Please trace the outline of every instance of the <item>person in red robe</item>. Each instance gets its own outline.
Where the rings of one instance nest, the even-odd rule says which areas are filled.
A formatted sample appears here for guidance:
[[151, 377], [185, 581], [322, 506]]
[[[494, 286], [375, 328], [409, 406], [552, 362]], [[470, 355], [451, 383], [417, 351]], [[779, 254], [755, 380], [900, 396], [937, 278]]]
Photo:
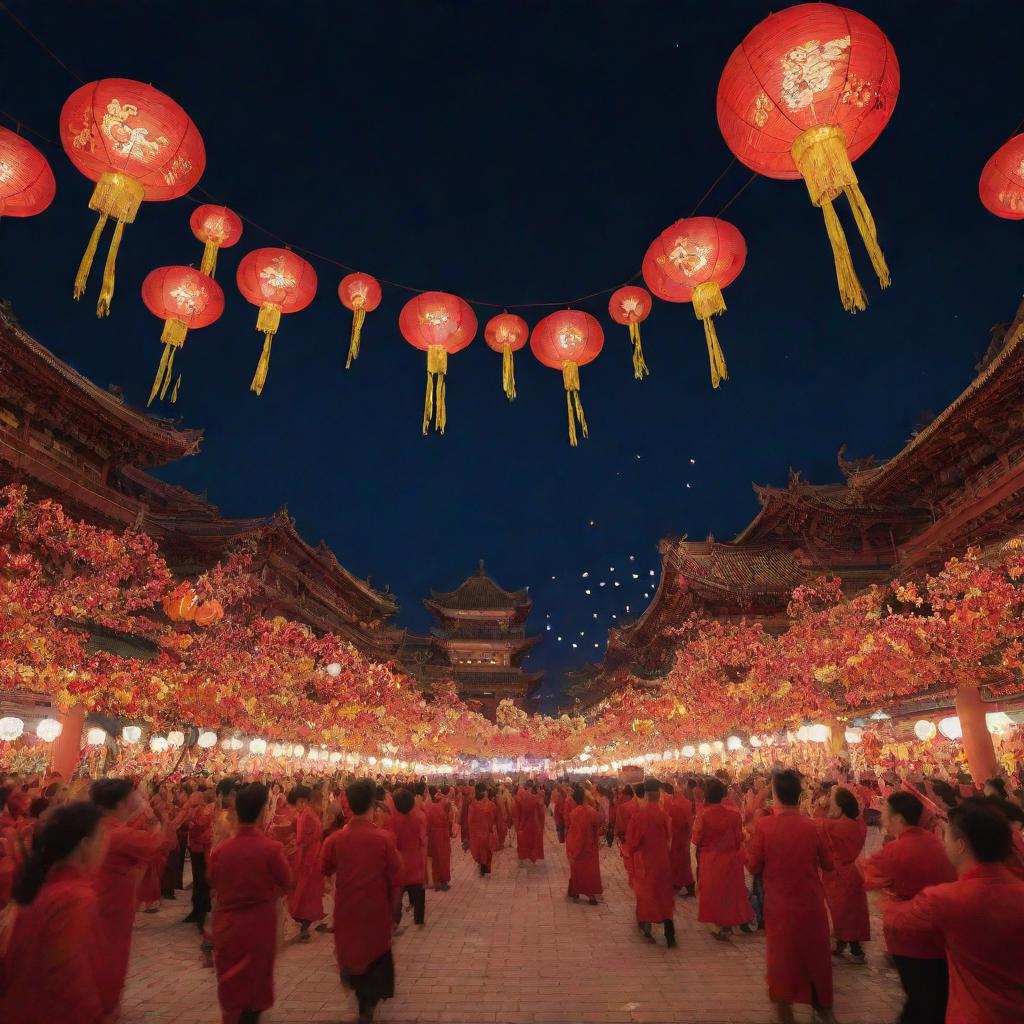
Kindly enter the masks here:
[[473, 796], [473, 792], [467, 784], [463, 783], [458, 788], [459, 805], [458, 803], [461, 841], [463, 850], [468, 851], [470, 847], [469, 824], [468, 815]]
[[705, 783], [705, 806], [697, 817], [692, 833], [692, 841], [697, 846], [699, 858], [698, 897], [698, 921], [716, 925], [713, 937], [728, 942], [734, 926], [739, 925], [743, 931], [751, 931], [750, 924], [754, 917], [744, 877], [743, 839], [740, 813], [732, 806], [722, 803], [728, 791], [722, 781], [713, 777]]
[[308, 941], [310, 937], [310, 925], [325, 916], [323, 904], [324, 879], [320, 869], [320, 854], [323, 829], [320, 815], [310, 804], [312, 792], [308, 786], [296, 785], [288, 794], [288, 802], [296, 809], [295, 830], [295, 848], [291, 860], [291, 873], [293, 880], [293, 887], [289, 895], [288, 908], [290, 915], [300, 924], [299, 941]]
[[352, 816], [343, 828], [330, 836], [322, 847], [321, 862], [324, 875], [335, 875], [337, 880], [334, 910], [334, 932], [337, 961], [343, 984], [356, 992], [360, 1024], [370, 1024], [378, 1001], [394, 996], [394, 964], [391, 951], [393, 918], [401, 897], [402, 861], [392, 832], [374, 825], [372, 817], [376, 789], [370, 780], [357, 780], [347, 785], [346, 794]]
[[828, 816], [820, 821], [830, 851], [833, 868], [823, 872], [822, 879], [835, 942], [833, 956], [841, 959], [845, 958], [845, 949], [849, 944], [851, 960], [857, 964], [865, 964], [866, 960], [861, 943], [870, 939], [870, 923], [867, 899], [862, 876], [857, 863], [863, 849], [866, 837], [866, 825], [861, 815], [858, 801], [850, 790], [841, 786], [834, 786], [830, 790]]
[[428, 829], [426, 814], [416, 806], [414, 794], [408, 789], [400, 788], [394, 794], [395, 812], [393, 816], [396, 845], [402, 861], [402, 869], [399, 885], [403, 894], [408, 894], [414, 915], [414, 923], [421, 926], [425, 924], [425, 894]]
[[586, 803], [585, 791], [577, 785], [572, 792], [573, 807], [568, 816], [568, 827], [565, 845], [570, 867], [567, 897], [575, 901], [581, 896], [586, 896], [590, 905], [598, 905], [597, 897], [603, 893], [599, 855], [599, 838], [603, 819], [597, 808]]
[[909, 901], [887, 903], [884, 908], [885, 925], [906, 934], [942, 934], [949, 966], [949, 990], [946, 1020], [951, 1024], [1024, 1024], [1024, 883], [1015, 878], [1004, 864], [1012, 849], [1010, 826], [1004, 814], [984, 798], [969, 797], [949, 811], [944, 849], [958, 876], [958, 880], [926, 888]]
[[138, 828], [125, 823], [139, 814], [141, 801], [131, 781], [124, 779], [99, 779], [90, 786], [90, 798], [102, 813], [101, 822], [106, 842], [105, 855], [97, 871], [96, 889], [100, 910], [100, 926], [95, 939], [98, 951], [98, 982], [104, 1011], [112, 1014], [117, 1011], [126, 977], [130, 955], [132, 931], [138, 900], [139, 883], [148, 863], [169, 851], [172, 842], [161, 832]]
[[819, 871], [833, 868], [825, 836], [814, 820], [800, 814], [801, 778], [794, 770], [780, 771], [773, 778], [774, 813], [758, 820], [748, 849], [747, 865], [752, 874], [763, 874], [767, 973], [769, 996], [777, 1005], [779, 1021], [793, 1024], [793, 1003], [809, 1003], [821, 1024], [834, 1024], [832, 973], [828, 919]]
[[670, 859], [671, 823], [668, 815], [660, 805], [660, 782], [649, 778], [644, 784], [645, 800], [630, 818], [625, 845], [633, 866], [633, 887], [636, 899], [636, 916], [640, 929], [649, 942], [654, 942], [652, 922], [663, 922], [666, 944], [670, 949], [676, 946], [674, 923], [674, 893], [672, 888]]
[[538, 796], [536, 783], [529, 782], [520, 791], [517, 797], [518, 801], [516, 820], [517, 840], [517, 856], [520, 861], [528, 859], [534, 863], [544, 859], [543, 839], [545, 816], [545, 806], [542, 798]]
[[564, 844], [566, 835], [568, 814], [569, 810], [567, 797], [561, 785], [556, 785], [551, 797], [551, 802], [557, 837], [560, 844]]
[[209, 864], [209, 882], [217, 901], [212, 930], [214, 963], [218, 986], [217, 990], [224, 1024], [256, 1024], [261, 1013], [274, 1004], [274, 967], [277, 948], [278, 902], [291, 885], [291, 873], [281, 843], [268, 837], [263, 826], [269, 793], [261, 782], [243, 786], [235, 795], [234, 808], [238, 822], [235, 834], [213, 848]]
[[0, 971], [0, 1020], [7, 1024], [56, 1024], [63, 1021], [78, 1024], [104, 1024], [107, 1020], [100, 988], [100, 953], [96, 941], [100, 913], [95, 886], [95, 868], [104, 858], [106, 838], [99, 808], [88, 802], [73, 802], [54, 809], [40, 829], [34, 849], [25, 862], [13, 892], [17, 908]]
[[493, 801], [488, 797], [486, 784], [478, 783], [475, 789], [475, 797], [469, 809], [468, 821], [471, 855], [479, 867], [479, 873], [482, 878], [490, 874], [492, 858], [497, 841], [497, 808]]
[[683, 897], [692, 897], [695, 893], [695, 882], [692, 869], [691, 850], [691, 837], [693, 821], [693, 806], [681, 788], [677, 793], [673, 785], [664, 782], [663, 789], [668, 798], [664, 805], [672, 824], [672, 835], [670, 855], [673, 888]]
[[449, 891], [451, 878], [451, 815], [449, 802], [434, 786], [430, 786], [428, 791], [430, 799], [426, 809], [427, 835], [427, 844], [431, 883], [435, 891]]
[[202, 789], [192, 794], [185, 809], [184, 818], [188, 826], [188, 848], [192, 871], [192, 910], [183, 921], [196, 924], [199, 931], [203, 934], [207, 915], [211, 908], [209, 890], [206, 880], [206, 861], [212, 845], [212, 828], [215, 811], [214, 792]]
[[634, 797], [633, 787], [627, 783], [624, 788], [622, 797], [615, 811], [615, 834], [619, 844], [619, 849], [626, 873], [628, 883], [632, 888], [633, 882], [633, 864], [625, 843], [629, 822], [640, 806], [639, 797], [639, 785], [637, 789], [637, 797]]
[[[953, 881], [957, 876], [941, 842], [932, 832], [920, 827], [924, 808], [922, 801], [912, 793], [900, 790], [889, 794], [882, 808], [882, 819], [884, 826], [893, 839], [860, 865], [866, 889], [882, 890], [883, 922], [887, 902], [910, 900], [926, 887]], [[937, 931], [930, 933], [919, 931], [905, 933], [885, 922], [884, 931], [886, 946], [899, 976], [906, 997], [901, 1019], [909, 1024], [941, 1024], [946, 1018], [948, 987], [948, 971], [943, 936]]]

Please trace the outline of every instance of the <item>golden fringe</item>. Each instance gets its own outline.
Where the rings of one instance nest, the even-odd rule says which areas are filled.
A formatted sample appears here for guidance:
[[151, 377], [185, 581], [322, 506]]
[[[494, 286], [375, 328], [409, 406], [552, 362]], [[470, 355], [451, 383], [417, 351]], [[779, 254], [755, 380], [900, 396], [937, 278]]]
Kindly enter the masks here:
[[165, 398], [172, 376], [175, 356], [177, 349], [172, 347], [170, 351], [170, 356], [168, 360], [163, 383], [160, 393], [160, 398], [162, 402]]
[[215, 242], [207, 240], [205, 243], [203, 255], [200, 268], [200, 272], [213, 278], [215, 275], [219, 245]]
[[728, 380], [728, 372], [723, 353], [717, 335], [713, 320], [710, 316], [702, 321], [709, 358], [712, 387], [717, 390], [722, 380]]
[[630, 320], [628, 325], [629, 333], [633, 348], [633, 358], [634, 378], [637, 380], [642, 380], [651, 373], [645, 361], [641, 340], [639, 324]]
[[115, 272], [116, 260], [124, 230], [125, 221], [119, 219], [116, 223], [105, 263], [100, 292], [97, 304], [97, 315], [100, 319], [109, 315], [115, 284]]
[[103, 173], [97, 182], [89, 202], [89, 208], [97, 212], [105, 213], [118, 220], [129, 224], [133, 223], [144, 198], [144, 188], [140, 182], [125, 173], [108, 171]]
[[576, 424], [578, 419], [584, 440], [589, 437], [588, 428], [579, 394], [580, 385], [578, 365], [574, 362], [569, 361], [563, 364], [563, 381], [566, 392], [567, 402], [569, 443], [572, 447], [576, 447], [578, 443]]
[[821, 206], [826, 226], [826, 230], [832, 249], [839, 291], [843, 308], [852, 313], [865, 310], [867, 306], [867, 299], [854, 267], [845, 234], [831, 201], [824, 201]]
[[874, 219], [858, 184], [854, 183], [844, 189], [860, 234], [867, 250], [881, 287], [888, 288], [891, 282], [891, 276], [885, 258], [878, 241]]
[[274, 334], [267, 331], [265, 335], [261, 354], [250, 388], [257, 396], [261, 395], [267, 378]]
[[441, 345], [432, 345], [427, 350], [427, 380], [422, 429], [423, 436], [427, 434], [432, 420], [437, 431], [443, 435], [446, 427], [446, 389], [445, 376], [447, 371], [448, 353]]
[[514, 372], [514, 356], [509, 344], [506, 341], [503, 345], [503, 386], [506, 397], [511, 401], [515, 400], [517, 396]]
[[171, 398], [170, 400], [172, 404], [176, 403], [179, 395], [181, 380], [181, 375], [179, 374], [172, 391]]
[[158, 392], [161, 400], [165, 397], [172, 375], [175, 353], [184, 343], [187, 333], [187, 326], [180, 321], [173, 319], [168, 319], [165, 323], [161, 338], [164, 348], [161, 360], [146, 407], [151, 405]]
[[361, 333], [365, 317], [365, 308], [360, 306], [353, 309], [353, 317], [350, 338], [350, 344], [347, 358], [345, 366], [346, 369], [350, 368], [353, 361], [358, 358], [360, 351], [360, 347]]
[[162, 355], [147, 404], [147, 407], [151, 405], [160, 389], [165, 374], [167, 370], [170, 354], [173, 350], [173, 345], [165, 344], [163, 350]]
[[705, 320], [711, 317], [723, 314], [727, 309], [720, 286], [715, 282], [704, 282], [696, 287], [692, 294], [691, 300], [696, 317], [701, 320]]
[[75, 300], [79, 300], [85, 292], [89, 276], [98, 246], [100, 237], [108, 219], [108, 214], [101, 213], [93, 230], [79, 266], [74, 283], [73, 296]]

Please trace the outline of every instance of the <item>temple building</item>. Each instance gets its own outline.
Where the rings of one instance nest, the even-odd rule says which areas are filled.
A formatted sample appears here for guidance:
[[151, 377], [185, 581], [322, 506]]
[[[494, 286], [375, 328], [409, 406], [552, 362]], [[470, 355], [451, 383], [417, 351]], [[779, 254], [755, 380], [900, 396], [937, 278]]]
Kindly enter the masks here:
[[812, 484], [791, 470], [786, 487], [753, 487], [761, 508], [750, 524], [731, 542], [666, 538], [659, 545], [662, 567], [660, 584], [649, 606], [637, 620], [610, 630], [605, 662], [575, 672], [567, 694], [579, 710], [590, 709], [625, 681], [652, 684], [668, 668], [673, 652], [665, 631], [693, 613], [724, 620], [758, 619], [770, 630], [785, 630], [787, 601], [794, 587], [823, 575], [838, 576], [848, 595], [875, 583], [934, 570], [969, 546], [990, 547], [1024, 531], [1024, 303], [1010, 324], [994, 328], [992, 341], [973, 381], [947, 408], [921, 429], [889, 461], [877, 462], [873, 457], [848, 462], [841, 448], [838, 459], [841, 483]]

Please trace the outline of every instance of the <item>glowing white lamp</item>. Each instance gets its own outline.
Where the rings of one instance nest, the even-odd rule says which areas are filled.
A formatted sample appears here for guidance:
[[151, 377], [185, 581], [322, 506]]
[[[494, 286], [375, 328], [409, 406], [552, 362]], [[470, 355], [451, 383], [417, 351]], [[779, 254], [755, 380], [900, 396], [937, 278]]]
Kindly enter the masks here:
[[711, 746], [707, 742], [699, 743], [698, 752], [702, 757], [706, 757], [710, 755], [711, 751]]
[[954, 740], [962, 738], [962, 726], [958, 716], [952, 716], [941, 719], [938, 725], [938, 730], [947, 739]]
[[164, 736], [153, 735], [149, 742], [149, 747], [152, 752], [157, 754], [165, 752], [170, 748], [167, 740]]
[[829, 739], [830, 733], [829, 727], [823, 724], [812, 724], [807, 731], [807, 737], [811, 742], [820, 743], [824, 743]]
[[9, 741], [13, 741], [19, 738], [23, 734], [24, 728], [24, 723], [22, 719], [11, 716], [0, 718], [0, 740]]
[[105, 743], [107, 734], [102, 728], [92, 727], [87, 731], [86, 738], [88, 746], [99, 746]]
[[753, 733], [749, 738], [750, 746], [756, 749], [762, 747], [762, 742], [761, 737]]
[[123, 727], [121, 734], [122, 739], [127, 743], [131, 744], [135, 744], [139, 742], [141, 738], [142, 732], [141, 728], [137, 726], [131, 725]]
[[36, 733], [37, 737], [45, 742], [51, 742], [61, 735], [63, 729], [63, 725], [60, 721], [51, 718], [47, 718], [40, 721], [36, 727]]
[[185, 739], [184, 733], [179, 730], [173, 730], [167, 733], [167, 741], [170, 747], [175, 749], [179, 749], [184, 745]]
[[682, 747], [681, 752], [683, 757], [690, 758], [694, 757], [696, 753], [696, 749], [693, 745], [687, 744]]
[[1013, 722], [1005, 712], [995, 712], [986, 714], [986, 725], [989, 732], [995, 735], [1003, 735], [1009, 732], [1013, 726]]
[[338, 678], [342, 671], [342, 666], [336, 662], [331, 662], [326, 667], [326, 673], [332, 678]]
[[215, 731], [209, 730], [204, 730], [199, 733], [197, 740], [197, 745], [203, 749], [209, 749], [215, 746], [217, 742], [217, 735]]
[[919, 740], [924, 741], [930, 740], [934, 738], [937, 732], [936, 725], [932, 721], [922, 719], [915, 722], [913, 729], [915, 735]]
[[742, 740], [739, 736], [733, 735], [727, 738], [726, 744], [728, 751], [737, 751], [741, 749], [743, 745]]
[[254, 738], [249, 743], [249, 751], [254, 755], [259, 756], [265, 754], [267, 749], [267, 745], [266, 741], [260, 738]]
[[859, 744], [862, 740], [863, 734], [863, 729], [856, 727], [850, 727], [845, 730], [844, 736], [847, 743], [853, 745]]

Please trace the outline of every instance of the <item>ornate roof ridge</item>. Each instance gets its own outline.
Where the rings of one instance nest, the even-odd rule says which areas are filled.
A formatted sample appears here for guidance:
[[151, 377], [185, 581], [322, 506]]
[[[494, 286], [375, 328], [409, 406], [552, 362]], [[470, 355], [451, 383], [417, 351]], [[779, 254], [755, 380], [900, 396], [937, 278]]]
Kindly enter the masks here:
[[424, 602], [427, 606], [440, 609], [479, 610], [511, 610], [532, 605], [528, 586], [512, 592], [504, 590], [493, 578], [486, 574], [484, 561], [480, 560], [477, 571], [466, 579], [452, 591], [446, 592], [431, 589], [431, 597]]

